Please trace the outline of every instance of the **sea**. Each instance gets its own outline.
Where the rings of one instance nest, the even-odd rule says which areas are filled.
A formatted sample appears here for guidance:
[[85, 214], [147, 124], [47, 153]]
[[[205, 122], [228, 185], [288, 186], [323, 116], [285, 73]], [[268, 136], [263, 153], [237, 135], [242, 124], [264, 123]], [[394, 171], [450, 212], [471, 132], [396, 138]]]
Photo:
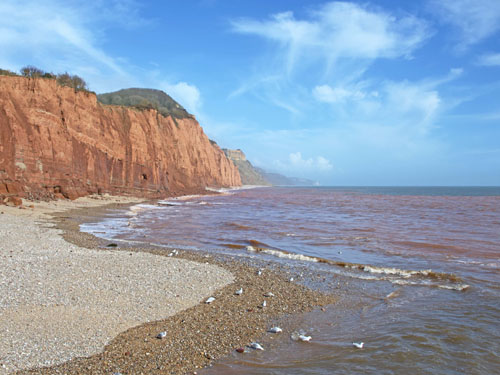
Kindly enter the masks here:
[[[113, 212], [94, 222], [82, 224], [81, 230], [111, 240], [147, 243], [238, 257], [245, 261], [255, 261], [270, 267], [274, 264], [283, 266], [297, 282], [338, 295], [338, 301], [324, 311], [318, 310], [296, 317], [295, 327], [312, 338], [310, 342], [295, 341], [287, 332], [267, 350], [230, 354], [198, 374], [475, 374], [500, 374], [500, 187], [265, 187], [222, 191], [220, 195], [190, 196], [137, 205]], [[362, 342], [364, 346], [359, 350], [352, 344]]]

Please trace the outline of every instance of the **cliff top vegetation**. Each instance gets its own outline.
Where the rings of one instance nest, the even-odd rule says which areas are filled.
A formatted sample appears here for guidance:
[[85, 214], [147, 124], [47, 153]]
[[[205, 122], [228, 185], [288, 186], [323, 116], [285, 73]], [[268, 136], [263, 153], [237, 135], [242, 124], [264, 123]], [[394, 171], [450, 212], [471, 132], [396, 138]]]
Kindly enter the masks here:
[[29, 78], [39, 78], [52, 79], [56, 80], [59, 85], [64, 86], [70, 87], [76, 90], [88, 91], [87, 84], [84, 79], [76, 75], [72, 75], [66, 72], [64, 73], [55, 74], [50, 72], [43, 71], [43, 70], [31, 65], [28, 65], [20, 69], [20, 74], [9, 70], [4, 69], [0, 69], [0, 75], [13, 76], [21, 76]]

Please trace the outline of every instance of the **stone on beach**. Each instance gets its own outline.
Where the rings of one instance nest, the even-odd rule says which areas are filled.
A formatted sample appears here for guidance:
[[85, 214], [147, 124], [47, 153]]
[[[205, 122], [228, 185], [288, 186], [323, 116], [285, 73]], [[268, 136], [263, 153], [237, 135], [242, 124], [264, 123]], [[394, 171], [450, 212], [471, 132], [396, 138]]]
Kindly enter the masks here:
[[243, 288], [238, 289], [240, 290], [235, 291], [235, 293], [233, 294], [237, 295], [241, 295], [243, 292]]
[[204, 302], [207, 304], [208, 304], [212, 303], [215, 299], [214, 297], [210, 297]]
[[268, 292], [264, 294], [264, 297], [274, 297], [274, 294], [272, 292]]
[[3, 201], [4, 204], [8, 206], [22, 206], [22, 199], [18, 197], [14, 196], [8, 196], [10, 197], [6, 197]]

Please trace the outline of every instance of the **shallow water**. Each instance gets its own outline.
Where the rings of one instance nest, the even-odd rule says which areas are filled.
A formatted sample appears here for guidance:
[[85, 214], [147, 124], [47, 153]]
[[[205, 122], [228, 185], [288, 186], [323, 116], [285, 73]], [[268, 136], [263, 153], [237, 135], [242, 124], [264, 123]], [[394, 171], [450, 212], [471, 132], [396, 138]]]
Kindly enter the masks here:
[[[289, 333], [268, 351], [232, 355], [200, 373], [213, 374], [268, 374], [397, 373], [408, 371], [415, 373], [466, 374], [495, 373], [499, 367], [500, 332], [498, 324], [500, 316], [500, 188], [263, 188], [238, 191], [225, 195], [163, 201], [156, 205], [136, 205], [126, 212], [118, 212], [101, 222], [82, 225], [82, 229], [104, 237], [148, 242], [188, 248], [227, 252], [248, 257], [266, 257], [307, 267], [307, 273], [321, 273], [325, 286], [338, 285], [339, 303], [325, 312], [316, 312], [300, 318], [301, 329], [314, 338], [311, 343], [299, 343], [289, 339]], [[352, 341], [365, 341], [364, 349], [353, 348]], [[307, 282], [307, 276], [295, 275], [298, 281]]]

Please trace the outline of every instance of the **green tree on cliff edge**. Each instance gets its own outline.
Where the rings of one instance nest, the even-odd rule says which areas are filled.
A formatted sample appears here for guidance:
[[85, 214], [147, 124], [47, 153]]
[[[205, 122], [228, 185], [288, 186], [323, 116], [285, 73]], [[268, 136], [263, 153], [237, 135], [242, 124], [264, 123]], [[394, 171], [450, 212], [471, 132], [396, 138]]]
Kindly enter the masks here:
[[71, 75], [66, 72], [65, 73], [59, 74], [57, 76], [57, 82], [62, 86], [66, 86], [74, 88], [76, 90], [87, 90], [87, 83], [80, 77], [76, 75]]
[[45, 73], [44, 71], [38, 68], [31, 65], [27, 65], [20, 70], [21, 74], [25, 77], [35, 78], [42, 77]]

